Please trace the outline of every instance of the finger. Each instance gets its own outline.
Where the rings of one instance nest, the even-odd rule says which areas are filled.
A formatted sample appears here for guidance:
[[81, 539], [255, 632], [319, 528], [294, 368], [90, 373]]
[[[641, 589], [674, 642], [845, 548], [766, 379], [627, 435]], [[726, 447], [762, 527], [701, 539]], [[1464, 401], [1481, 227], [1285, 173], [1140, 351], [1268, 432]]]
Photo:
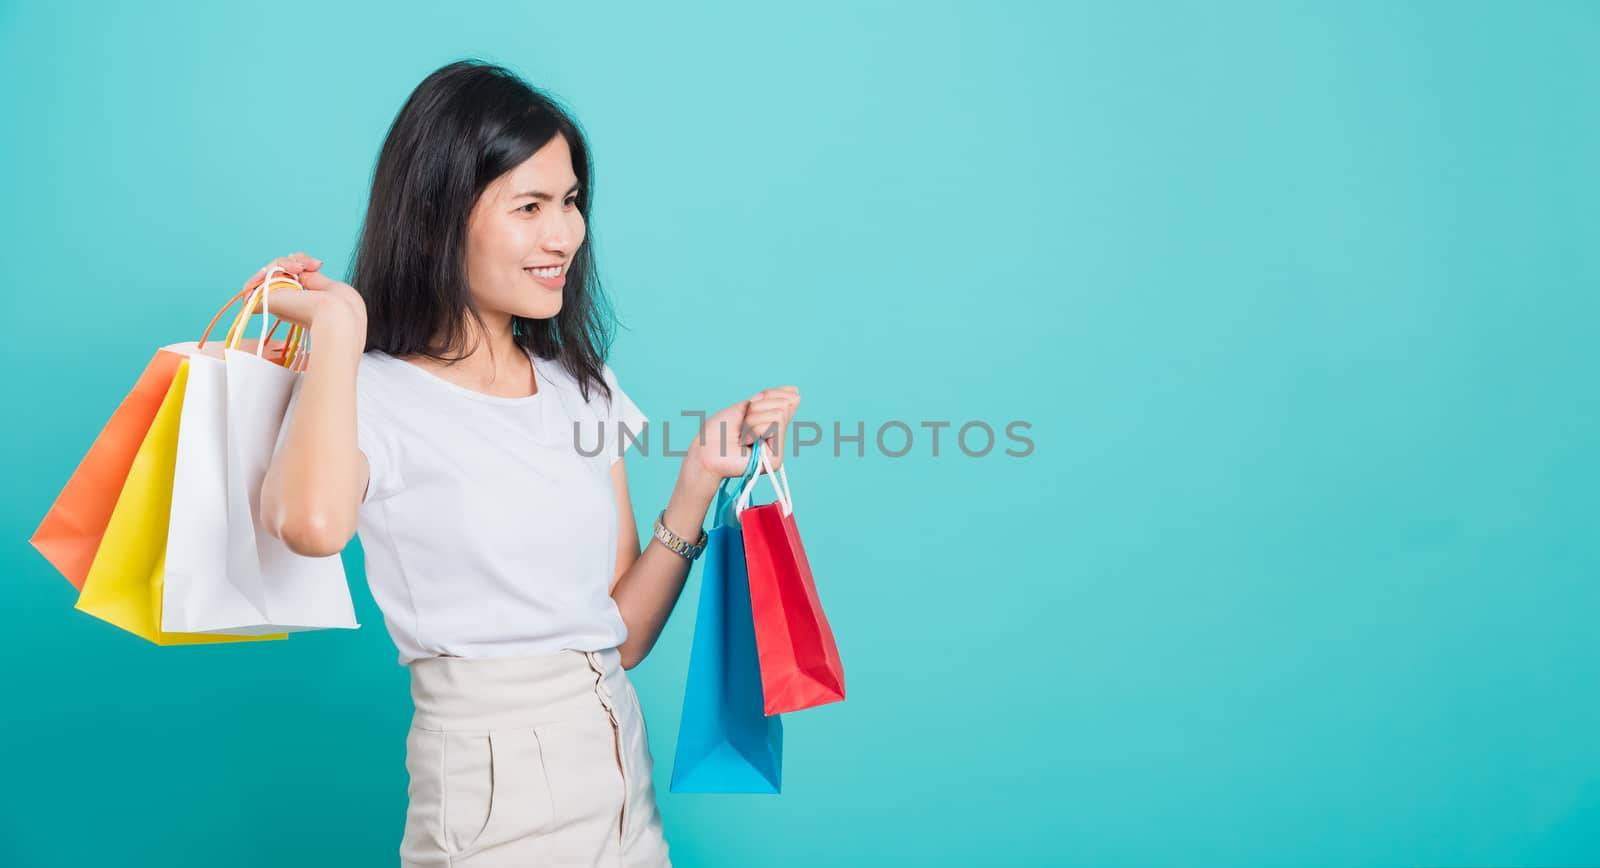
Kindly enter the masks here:
[[787, 398], [775, 397], [770, 397], [765, 399], [750, 403], [748, 412], [773, 412], [782, 413], [793, 405], [793, 401]]
[[[295, 286], [287, 281], [282, 280], [282, 275], [274, 275], [272, 282], [267, 285], [264, 292], [252, 291], [246, 301], [254, 301], [249, 307], [248, 315], [253, 315], [262, 312], [264, 307], [271, 305], [275, 311], [281, 300], [285, 291], [295, 291]], [[246, 288], [254, 290], [260, 289], [261, 279], [264, 275], [264, 271], [257, 277], [251, 279]], [[272, 298], [264, 303], [261, 295], [272, 294]]]
[[[293, 275], [297, 275], [309, 267], [309, 263], [294, 259], [293, 256], [303, 256], [303, 254], [296, 254], [289, 257], [282, 257], [276, 258], [245, 281], [241, 288], [241, 292], [253, 290], [265, 279], [268, 272], [274, 268], [279, 268]], [[280, 275], [274, 275], [276, 280]]]
[[302, 273], [316, 270], [318, 266], [314, 265], [312, 259], [302, 254], [290, 254], [292, 255], [277, 258], [272, 262], [273, 267], [279, 268], [293, 276], [297, 276]]
[[769, 415], [762, 415], [748, 418], [741, 431], [741, 443], [753, 443], [756, 438], [772, 438], [780, 432], [784, 426], [784, 420], [781, 416]]
[[747, 419], [740, 427], [738, 440], [741, 445], [751, 444], [767, 430], [768, 425], [757, 419]]
[[274, 292], [306, 288], [306, 282], [318, 272], [298, 262], [286, 259], [279, 260], [284, 271], [273, 274], [268, 290]]
[[765, 390], [768, 397], [780, 397], [786, 400], [797, 403], [800, 399], [799, 390], [794, 386], [790, 385], [771, 389]]
[[771, 401], [783, 401], [797, 404], [799, 397], [798, 390], [792, 386], [785, 386], [780, 388], [767, 389], [757, 393], [748, 400], [752, 402]]
[[308, 290], [320, 291], [335, 282], [319, 271], [314, 270], [302, 273], [299, 278], [303, 287]]
[[799, 401], [788, 399], [770, 398], [751, 407], [751, 412], [767, 414], [786, 421], [794, 417]]
[[776, 408], [750, 413], [745, 416], [745, 424], [754, 427], [758, 427], [774, 423], [781, 423], [785, 420], [786, 415], [781, 408]]
[[276, 299], [279, 298], [284, 291], [292, 291], [296, 289], [295, 283], [287, 280], [283, 280], [275, 276], [266, 288], [266, 292], [271, 293], [273, 297], [272, 303], [276, 304]]
[[[281, 258], [275, 260], [259, 271], [246, 282], [244, 290], [255, 290], [267, 278], [268, 272], [272, 272], [269, 287], [269, 291], [277, 288], [292, 281], [298, 282], [298, 276], [299, 266], [291, 264]], [[276, 272], [272, 269], [281, 269]]]

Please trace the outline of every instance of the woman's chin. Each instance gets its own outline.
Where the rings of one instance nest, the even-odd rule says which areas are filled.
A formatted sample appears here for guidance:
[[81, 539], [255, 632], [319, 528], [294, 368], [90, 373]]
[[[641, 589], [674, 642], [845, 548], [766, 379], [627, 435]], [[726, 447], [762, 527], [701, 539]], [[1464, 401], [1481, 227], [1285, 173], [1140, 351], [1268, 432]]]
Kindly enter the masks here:
[[524, 305], [521, 309], [514, 311], [516, 315], [525, 319], [537, 320], [554, 318], [560, 313], [562, 306], [560, 295], [555, 295], [551, 301], [535, 305]]

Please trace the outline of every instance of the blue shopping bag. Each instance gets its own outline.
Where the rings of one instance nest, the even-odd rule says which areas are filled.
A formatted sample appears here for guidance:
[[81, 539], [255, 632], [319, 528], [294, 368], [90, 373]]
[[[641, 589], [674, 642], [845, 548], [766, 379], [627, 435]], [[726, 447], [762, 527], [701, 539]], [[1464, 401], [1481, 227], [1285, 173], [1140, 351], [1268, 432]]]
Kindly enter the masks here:
[[[782, 732], [780, 716], [766, 717], [742, 535], [727, 482], [719, 489], [712, 512], [713, 522], [703, 557], [705, 564], [670, 790], [683, 793], [780, 793]], [[758, 453], [752, 449], [751, 465], [731, 491], [736, 493], [756, 474]]]

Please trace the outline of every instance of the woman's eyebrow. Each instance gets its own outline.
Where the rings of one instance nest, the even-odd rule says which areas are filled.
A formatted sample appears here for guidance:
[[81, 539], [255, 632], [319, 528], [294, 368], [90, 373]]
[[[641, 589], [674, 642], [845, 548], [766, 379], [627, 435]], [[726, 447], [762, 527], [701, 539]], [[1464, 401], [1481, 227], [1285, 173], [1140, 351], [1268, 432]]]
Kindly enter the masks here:
[[[552, 194], [540, 191], [527, 191], [517, 193], [512, 196], [513, 200], [524, 198], [532, 198], [541, 201], [550, 201], [555, 198]], [[581, 186], [581, 182], [573, 185], [566, 193], [569, 195], [577, 191]]]

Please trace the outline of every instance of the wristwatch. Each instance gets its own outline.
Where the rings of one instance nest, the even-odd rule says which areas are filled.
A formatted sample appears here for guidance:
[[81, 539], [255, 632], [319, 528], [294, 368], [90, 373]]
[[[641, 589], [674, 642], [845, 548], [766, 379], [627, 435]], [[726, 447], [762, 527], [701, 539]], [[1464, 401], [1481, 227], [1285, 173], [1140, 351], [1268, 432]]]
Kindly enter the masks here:
[[675, 534], [664, 525], [664, 508], [654, 523], [654, 537], [668, 548], [692, 562], [698, 558], [702, 553], [709, 540], [708, 534], [702, 529], [698, 542], [692, 544]]

